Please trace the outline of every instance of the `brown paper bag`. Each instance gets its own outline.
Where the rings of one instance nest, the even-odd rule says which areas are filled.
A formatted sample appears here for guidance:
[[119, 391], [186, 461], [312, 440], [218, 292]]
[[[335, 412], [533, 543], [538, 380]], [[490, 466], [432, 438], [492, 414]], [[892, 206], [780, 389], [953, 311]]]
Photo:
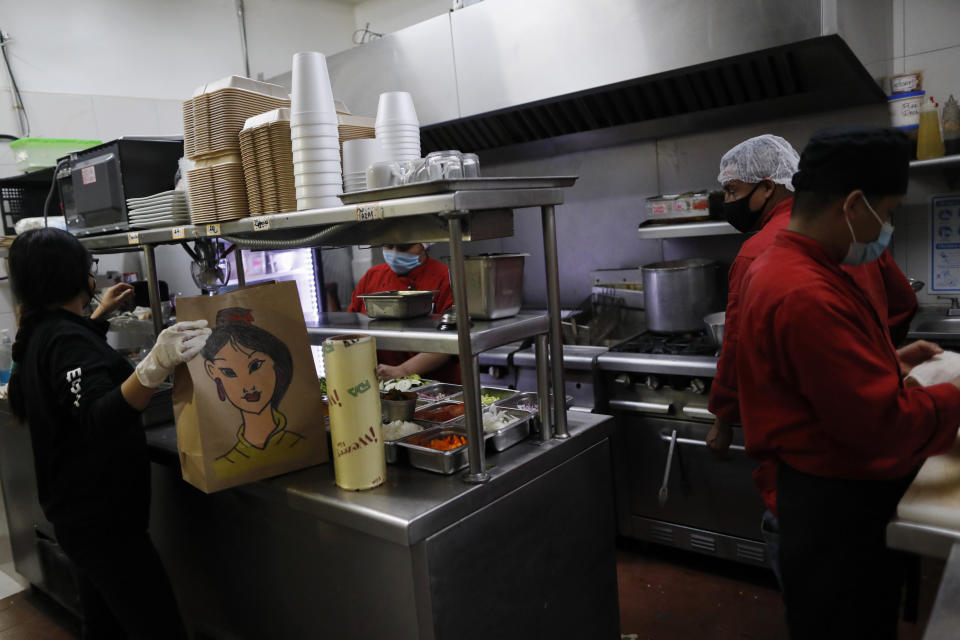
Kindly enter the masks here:
[[328, 461], [321, 395], [296, 284], [291, 281], [250, 287], [211, 297], [177, 298], [177, 316], [179, 321], [206, 319], [213, 331], [200, 355], [176, 370], [173, 393], [178, 443], [183, 479], [208, 493]]

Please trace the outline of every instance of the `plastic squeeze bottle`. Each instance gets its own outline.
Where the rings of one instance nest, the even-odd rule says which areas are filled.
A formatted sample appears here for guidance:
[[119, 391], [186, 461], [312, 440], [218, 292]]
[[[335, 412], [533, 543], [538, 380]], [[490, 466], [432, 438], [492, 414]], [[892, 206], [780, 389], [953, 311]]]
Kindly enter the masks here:
[[917, 158], [920, 160], [936, 158], [944, 156], [945, 152], [943, 140], [941, 136], [938, 109], [938, 104], [931, 95], [921, 112], [918, 131]]
[[12, 342], [7, 329], [5, 329], [0, 332], [0, 384], [7, 384], [10, 378], [12, 358]]
[[953, 155], [960, 154], [960, 106], [952, 93], [943, 108], [942, 117], [942, 123], [945, 151], [947, 155]]

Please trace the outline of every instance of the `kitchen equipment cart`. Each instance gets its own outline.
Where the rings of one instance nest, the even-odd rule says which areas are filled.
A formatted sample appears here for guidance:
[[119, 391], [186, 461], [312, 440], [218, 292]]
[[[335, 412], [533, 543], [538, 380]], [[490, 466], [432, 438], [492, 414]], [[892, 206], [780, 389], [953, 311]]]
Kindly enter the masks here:
[[[464, 241], [512, 236], [514, 210], [540, 208], [544, 248], [548, 305], [547, 314], [517, 316], [500, 320], [458, 324], [456, 332], [438, 330], [432, 318], [415, 318], [407, 320], [371, 320], [357, 313], [322, 313], [318, 324], [308, 328], [312, 344], [319, 345], [325, 337], [359, 331], [376, 337], [379, 349], [425, 351], [458, 355], [461, 363], [470, 468], [464, 479], [477, 484], [489, 480], [485, 462], [478, 357], [479, 352], [529, 337], [535, 337], [539, 406], [548, 406], [550, 387], [563, 393], [564, 383], [555, 207], [563, 202], [563, 188], [571, 186], [577, 177], [547, 177], [519, 181], [515, 178], [493, 178], [453, 183], [457, 190], [319, 209], [244, 218], [233, 222], [143, 230], [84, 238], [80, 241], [93, 253], [139, 250], [144, 254], [155, 331], [163, 329], [154, 247], [161, 244], [176, 244], [207, 237], [221, 237], [243, 248], [268, 248], [271, 241], [290, 241], [289, 247], [424, 241], [450, 241], [450, 267], [454, 302], [459, 318], [469, 317], [464, 262]], [[556, 405], [552, 415], [542, 414], [541, 440], [569, 437], [565, 407]], [[238, 280], [243, 286], [242, 259], [238, 259]]]

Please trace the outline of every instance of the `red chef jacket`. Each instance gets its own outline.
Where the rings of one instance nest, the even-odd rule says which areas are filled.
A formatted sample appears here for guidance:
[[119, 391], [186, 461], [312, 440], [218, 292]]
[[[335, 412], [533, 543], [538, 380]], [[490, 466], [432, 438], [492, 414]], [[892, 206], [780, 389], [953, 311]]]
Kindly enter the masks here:
[[[751, 339], [737, 344], [736, 352], [740, 410], [748, 454], [765, 461], [781, 461], [800, 471], [822, 477], [854, 479], [891, 479], [906, 476], [927, 457], [947, 450], [955, 442], [960, 421], [960, 391], [949, 383], [907, 390], [902, 384], [898, 360], [885, 319], [861, 286], [830, 257], [823, 246], [811, 239], [785, 229], [778, 233], [772, 246], [754, 261], [741, 282], [740, 331]], [[764, 495], [768, 508], [776, 508]]]
[[[403, 276], [398, 275], [385, 263], [370, 268], [359, 281], [352, 295], [348, 312], [365, 312], [365, 307], [360, 295], [397, 290], [436, 290], [433, 313], [442, 313], [453, 306], [453, 298], [448, 268], [441, 262], [428, 256], [422, 264]], [[460, 370], [457, 358], [453, 357], [446, 364], [424, 376], [444, 382], [460, 384]], [[396, 366], [401, 364], [417, 353], [379, 350], [378, 359], [379, 363]]]
[[[729, 271], [729, 291], [725, 319], [723, 345], [711, 389], [709, 410], [726, 423], [741, 422], [737, 385], [737, 348], [740, 332], [740, 299], [743, 278], [754, 261], [773, 244], [777, 234], [789, 224], [793, 201], [792, 197], [777, 204], [761, 221], [761, 230], [744, 242]], [[859, 267], [843, 266], [867, 296], [881, 318], [888, 326], [893, 339], [898, 343], [905, 338], [918, 305], [916, 296], [907, 280], [888, 252], [884, 252], [878, 260]], [[762, 464], [754, 474], [754, 479], [768, 506], [775, 503], [776, 476], [774, 467]]]

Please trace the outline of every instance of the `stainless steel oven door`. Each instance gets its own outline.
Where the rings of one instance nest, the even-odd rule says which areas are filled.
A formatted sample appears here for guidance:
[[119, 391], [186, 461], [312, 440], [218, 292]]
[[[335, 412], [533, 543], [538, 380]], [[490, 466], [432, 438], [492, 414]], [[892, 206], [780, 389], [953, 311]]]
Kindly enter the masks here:
[[619, 451], [617, 456], [618, 472], [618, 508], [629, 513], [620, 513], [621, 533], [631, 535], [622, 528], [638, 518], [672, 523], [686, 527], [760, 542], [760, 524], [764, 506], [752, 479], [752, 472], [758, 463], [746, 456], [743, 447], [742, 431], [736, 427], [729, 459], [719, 459], [707, 448], [705, 440], [711, 426], [710, 422], [617, 411]]

